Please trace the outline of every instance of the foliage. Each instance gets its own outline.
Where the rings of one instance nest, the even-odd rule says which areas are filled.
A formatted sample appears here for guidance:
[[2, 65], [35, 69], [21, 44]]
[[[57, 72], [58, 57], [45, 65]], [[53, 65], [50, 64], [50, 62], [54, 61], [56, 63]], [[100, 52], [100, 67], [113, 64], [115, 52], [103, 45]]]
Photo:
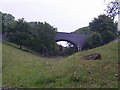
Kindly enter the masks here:
[[90, 30], [96, 32], [100, 34], [102, 38], [104, 44], [108, 43], [116, 38], [117, 34], [117, 26], [115, 22], [114, 24], [114, 21], [109, 17], [105, 15], [99, 15], [98, 18], [94, 18], [94, 20], [93, 21], [89, 23]]
[[94, 19], [93, 21], [89, 23], [89, 26], [77, 29], [75, 32], [72, 33], [76, 33], [85, 34], [88, 36], [88, 39], [84, 47], [82, 48], [84, 49], [88, 49], [97, 47], [108, 43], [116, 38], [117, 38], [118, 31], [117, 30], [117, 23], [114, 23], [113, 19], [111, 19], [108, 15], [107, 17], [104, 13], [103, 15], [99, 15], [98, 18], [94, 18]]
[[87, 41], [84, 47], [84, 49], [89, 49], [98, 47], [104, 44], [103, 43], [102, 37], [99, 33], [95, 32], [92, 32], [89, 36]]
[[32, 48], [36, 50], [42, 54], [47, 54], [45, 55], [49, 54], [53, 54], [55, 51], [55, 46], [56, 42], [55, 42], [54, 38], [56, 34], [56, 29], [54, 28], [49, 24], [45, 22], [46, 23], [38, 22], [30, 22], [30, 24], [34, 30], [31, 31], [32, 35], [30, 39], [31, 43], [32, 44], [30, 44]]
[[64, 47], [60, 45], [59, 46], [59, 50], [57, 51], [61, 54], [57, 54], [63, 56], [68, 56], [74, 54], [76, 51], [77, 53], [77, 48], [72, 44], [68, 42], [67, 45], [69, 46], [65, 47]]
[[119, 12], [118, 8], [119, 10], [119, 0], [113, 0], [115, 1], [110, 1], [110, 2], [107, 6], [106, 12], [109, 17], [114, 20], [115, 17]]
[[90, 26], [85, 26], [87, 27], [83, 27], [78, 29], [73, 32], [74, 33], [78, 33], [83, 34], [90, 35], [92, 32], [89, 27]]
[[64, 51], [64, 55], [68, 56], [74, 54], [76, 51], [77, 53], [77, 48], [73, 45], [70, 43], [68, 43], [68, 47], [66, 47], [66, 49]]
[[2, 32], [3, 34], [8, 31], [8, 25], [12, 23], [14, 23], [15, 19], [15, 17], [10, 14], [4, 13], [2, 13]]
[[26, 46], [28, 43], [29, 45], [28, 41], [29, 37], [29, 33], [30, 27], [26, 21], [23, 20], [25, 19], [18, 19], [20, 20], [13, 22], [15, 23], [11, 23], [7, 26], [8, 30], [7, 32], [8, 34], [7, 35], [10, 41], [19, 45], [20, 45], [20, 49], [22, 49], [22, 45]]

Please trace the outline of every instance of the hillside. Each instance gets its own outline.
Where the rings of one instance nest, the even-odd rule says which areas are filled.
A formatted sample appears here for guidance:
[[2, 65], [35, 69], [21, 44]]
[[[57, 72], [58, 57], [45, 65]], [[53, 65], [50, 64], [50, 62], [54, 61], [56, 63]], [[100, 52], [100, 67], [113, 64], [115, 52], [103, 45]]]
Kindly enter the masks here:
[[[30, 87], [35, 87], [39, 88], [46, 87], [44, 88], [52, 87], [50, 88], [57, 87], [70, 87], [87, 88], [91, 88], [89, 87], [96, 88], [100, 87], [102, 88], [106, 87], [107, 88], [113, 88], [118, 87], [118, 81], [117, 83], [118, 77], [118, 43], [119, 42], [116, 41], [112, 42], [107, 45], [97, 48], [86, 51], [80, 52], [66, 58], [59, 60], [58, 59], [60, 58], [49, 58], [41, 57], [32, 53], [20, 50], [15, 46], [5, 42], [4, 41], [2, 45], [3, 47], [3, 53], [2, 51], [3, 59], [2, 63], [3, 71], [3, 85], [10, 87], [25, 87], [23, 88]], [[95, 61], [93, 60], [80, 60], [81, 56], [92, 52], [97, 52], [101, 53], [102, 57], [102, 60]]]

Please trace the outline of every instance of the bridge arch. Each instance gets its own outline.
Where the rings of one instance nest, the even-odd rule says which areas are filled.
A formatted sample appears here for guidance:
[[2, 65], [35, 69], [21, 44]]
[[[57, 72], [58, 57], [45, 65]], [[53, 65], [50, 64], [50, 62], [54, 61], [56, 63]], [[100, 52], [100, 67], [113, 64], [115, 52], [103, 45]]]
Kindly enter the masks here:
[[79, 34], [71, 33], [57, 32], [55, 39], [56, 42], [61, 41], [66, 41], [71, 43], [76, 47], [78, 51], [81, 51], [83, 47], [83, 46], [85, 43], [87, 39], [87, 36], [84, 34]]
[[74, 44], [75, 43], [69, 40], [63, 39], [57, 39], [56, 42], [63, 41], [65, 41], [72, 44], [72, 46], [73, 44], [75, 48], [77, 51], [78, 48], [76, 44]]

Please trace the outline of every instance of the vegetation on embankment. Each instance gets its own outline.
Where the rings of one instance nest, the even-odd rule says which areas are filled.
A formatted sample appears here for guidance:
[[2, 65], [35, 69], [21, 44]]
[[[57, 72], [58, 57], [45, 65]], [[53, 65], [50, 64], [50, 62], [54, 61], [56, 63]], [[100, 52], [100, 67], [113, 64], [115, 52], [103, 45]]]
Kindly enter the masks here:
[[[3, 85], [10, 87], [21, 87], [28, 88], [33, 87], [42, 88], [42, 87], [46, 88], [66, 87], [70, 87], [75, 88], [73, 87], [86, 88], [91, 88], [89, 87], [95, 88], [99, 88], [97, 87], [104, 88], [113, 88], [118, 87], [118, 41], [113, 41], [115, 42], [112, 42], [107, 45], [93, 49], [87, 51], [83, 51], [75, 54], [66, 58], [64, 58], [60, 60], [57, 60], [60, 58], [49, 58], [41, 57], [32, 53], [23, 51], [8, 43], [4, 42], [3, 41], [2, 47], [3, 45], [3, 55], [2, 53], [3, 62], [2, 60], [3, 78], [2, 76]], [[95, 60], [97, 61], [91, 60], [81, 60], [80, 58], [84, 55], [92, 52], [96, 52], [101, 53], [102, 57], [102, 60]]]

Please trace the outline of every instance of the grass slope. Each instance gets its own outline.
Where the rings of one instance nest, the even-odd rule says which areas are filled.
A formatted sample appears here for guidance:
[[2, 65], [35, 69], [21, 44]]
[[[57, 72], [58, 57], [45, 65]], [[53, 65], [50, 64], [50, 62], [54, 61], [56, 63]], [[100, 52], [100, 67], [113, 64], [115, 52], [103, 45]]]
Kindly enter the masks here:
[[[118, 87], [118, 42], [116, 41], [107, 45], [97, 48], [86, 51], [80, 52], [68, 57], [61, 60], [57, 60], [60, 58], [45, 58], [28, 52], [22, 51], [11, 45], [7, 43], [3, 42], [2, 47], [3, 45], [3, 59], [2, 63], [3, 75], [3, 85], [5, 85], [11, 87], [25, 87], [23, 88], [30, 87], [36, 87], [40, 88], [45, 87], [45, 88], [60, 87], [68, 87], [75, 88], [73, 87], [86, 88], [96, 88], [100, 87], [105, 88], [103, 87], [110, 88]], [[98, 52], [102, 54], [102, 60], [95, 61], [93, 60], [80, 60], [81, 56], [92, 52]]]

